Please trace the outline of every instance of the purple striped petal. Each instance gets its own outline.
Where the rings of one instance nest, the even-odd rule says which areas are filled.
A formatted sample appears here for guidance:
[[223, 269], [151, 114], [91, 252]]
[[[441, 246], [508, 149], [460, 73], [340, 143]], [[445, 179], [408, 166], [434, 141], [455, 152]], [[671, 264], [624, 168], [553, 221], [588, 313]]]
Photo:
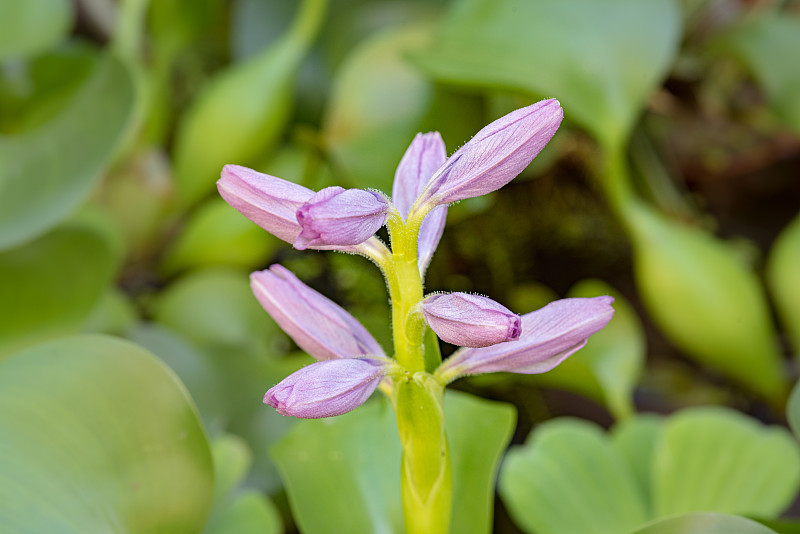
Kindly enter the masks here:
[[[277, 237], [291, 244], [294, 243], [301, 231], [301, 227], [296, 218], [297, 210], [314, 196], [315, 192], [300, 185], [238, 165], [227, 165], [222, 170], [221, 177], [217, 184], [220, 195], [233, 207], [249, 219]], [[320, 245], [308, 247], [320, 250], [335, 250], [347, 252], [362, 252], [355, 246]]]
[[295, 342], [300, 348], [318, 360], [355, 357], [367, 355], [381, 356], [385, 354], [380, 346], [364, 327], [344, 309], [303, 283], [293, 273], [276, 263], [267, 270], [251, 273], [251, 287], [256, 297], [264, 308], [278, 324]]
[[551, 303], [541, 309], [522, 316], [522, 334], [519, 340], [483, 348], [460, 349], [437, 370], [437, 375], [453, 379], [459, 376], [502, 371], [529, 374], [534, 374], [548, 371], [585, 345], [589, 337], [604, 327], [612, 318], [614, 311], [612, 307], [613, 297], [604, 297], [563, 299]]
[[358, 245], [369, 239], [385, 223], [390, 205], [387, 199], [381, 194], [377, 192], [355, 189], [346, 190], [340, 187], [329, 187], [318, 192], [304, 204], [297, 209], [296, 219], [302, 229], [294, 242], [294, 247], [300, 250], [307, 248], [333, 245], [337, 246]]
[[392, 201], [405, 221], [411, 207], [430, 180], [438, 168], [442, 166], [446, 160], [446, 151], [444, 142], [437, 131], [424, 134], [417, 134], [400, 161], [395, 174], [392, 191]]
[[303, 418], [319, 418], [336, 416], [349, 412], [364, 403], [370, 396], [390, 369], [392, 364], [386, 361], [368, 358], [332, 360], [314, 363], [303, 368], [290, 375], [266, 393], [263, 402], [272, 406], [282, 415]]
[[441, 339], [449, 343], [465, 347], [487, 347], [498, 343], [516, 340], [520, 337], [521, 330], [520, 317], [498, 303], [486, 297], [464, 293], [433, 294], [422, 301], [422, 312], [427, 323]]
[[301, 230], [296, 218], [296, 210], [315, 195], [312, 190], [285, 180], [236, 165], [227, 165], [222, 169], [221, 178], [217, 183], [220, 194], [230, 205], [260, 226], [277, 237], [292, 244]]
[[[446, 151], [444, 143], [438, 131], [424, 134], [417, 134], [398, 165], [395, 175], [392, 192], [392, 201], [405, 221], [411, 207], [419, 195], [427, 185], [437, 169], [443, 165], [446, 160]], [[429, 213], [421, 225], [418, 244], [418, 262], [421, 273], [425, 271], [441, 238], [444, 228], [447, 212], [447, 206], [440, 206]]]
[[554, 135], [564, 115], [558, 100], [550, 99], [516, 110], [486, 126], [449, 158], [445, 164], [438, 170], [420, 196], [422, 203], [448, 204], [456, 201], [479, 196], [495, 191], [509, 182], [527, 167]]

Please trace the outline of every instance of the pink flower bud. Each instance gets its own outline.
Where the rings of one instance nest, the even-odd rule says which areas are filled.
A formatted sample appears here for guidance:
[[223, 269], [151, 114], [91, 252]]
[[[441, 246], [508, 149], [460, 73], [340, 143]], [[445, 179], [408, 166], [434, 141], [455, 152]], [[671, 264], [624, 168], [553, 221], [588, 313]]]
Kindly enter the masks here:
[[433, 294], [422, 301], [422, 312], [427, 323], [442, 340], [457, 345], [467, 347], [485, 347], [499, 343], [518, 339], [521, 332], [520, 317], [498, 303], [486, 297], [463, 293]]
[[294, 247], [300, 250], [311, 247], [357, 245], [367, 240], [385, 223], [390, 206], [388, 201], [381, 193], [357, 189], [346, 190], [338, 186], [326, 188], [318, 192], [304, 204], [297, 209], [296, 219], [302, 229], [294, 242]]
[[303, 418], [317, 418], [330, 417], [347, 413], [364, 403], [374, 391], [392, 366], [390, 362], [378, 359], [366, 358], [353, 358], [323, 361], [311, 364], [295, 372], [267, 391], [263, 402], [272, 406], [282, 415]]
[[462, 349], [446, 360], [436, 372], [438, 376], [449, 381], [460, 376], [502, 371], [529, 374], [534, 374], [548, 371], [585, 345], [589, 337], [604, 327], [612, 318], [614, 311], [612, 307], [613, 297], [605, 296], [592, 298], [574, 298], [555, 301], [540, 309], [522, 316], [522, 333], [518, 341], [497, 344], [490, 347]]
[[432, 178], [420, 197], [421, 203], [445, 204], [468, 198], [480, 196], [495, 191], [509, 182], [527, 167], [554, 135], [564, 115], [558, 100], [550, 99], [516, 110], [486, 126], [449, 158]]

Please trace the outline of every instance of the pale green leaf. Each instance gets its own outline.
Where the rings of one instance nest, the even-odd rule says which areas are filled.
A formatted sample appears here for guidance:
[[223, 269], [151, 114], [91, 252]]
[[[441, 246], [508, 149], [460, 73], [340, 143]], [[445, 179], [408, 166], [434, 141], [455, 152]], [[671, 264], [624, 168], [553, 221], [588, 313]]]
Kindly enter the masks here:
[[5, 531], [17, 534], [113, 532], [196, 533], [203, 527], [213, 494], [213, 468], [208, 444], [192, 403], [181, 383], [163, 364], [146, 351], [129, 342], [105, 336], [76, 336], [38, 345], [0, 361], [0, 523]]

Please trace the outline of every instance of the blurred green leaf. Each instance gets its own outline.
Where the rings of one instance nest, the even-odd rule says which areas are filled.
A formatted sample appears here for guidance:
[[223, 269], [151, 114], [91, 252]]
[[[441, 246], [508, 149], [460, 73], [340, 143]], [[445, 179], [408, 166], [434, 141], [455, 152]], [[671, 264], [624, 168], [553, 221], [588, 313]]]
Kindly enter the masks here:
[[155, 305], [155, 319], [203, 348], [235, 348], [253, 354], [262, 354], [268, 352], [271, 337], [279, 330], [261, 307], [251, 291], [247, 274], [235, 269], [211, 268], [190, 273], [177, 280], [160, 294]]
[[2, 313], [0, 317], [0, 356], [28, 344], [79, 330], [112, 281], [117, 263], [114, 252], [106, 239], [93, 230], [82, 225], [73, 224], [61, 227], [30, 243], [0, 253], [0, 294], [2, 298]]
[[787, 412], [787, 417], [789, 425], [797, 438], [800, 439], [800, 381], [795, 384], [788, 401], [786, 410]]
[[205, 427], [210, 435], [218, 434], [226, 427], [226, 414], [224, 394], [221, 384], [221, 377], [217, 376], [216, 369], [206, 356], [179, 335], [156, 323], [141, 323], [134, 326], [126, 332], [126, 337], [156, 355], [175, 372], [184, 384], [196, 404]]
[[175, 179], [181, 201], [186, 205], [193, 204], [212, 190], [222, 168], [227, 163], [248, 164], [263, 152], [273, 147], [284, 129], [291, 114], [292, 89], [295, 73], [315, 36], [324, 17], [327, 0], [304, 0], [292, 26], [283, 37], [263, 51], [249, 59], [233, 65], [217, 74], [197, 97], [179, 124], [175, 147]]
[[754, 521], [741, 517], [705, 512], [707, 513], [695, 513], [659, 520], [633, 532], [632, 534], [776, 534], [774, 531]]
[[70, 99], [86, 80], [96, 63], [98, 50], [84, 42], [73, 42], [68, 44], [32, 60], [17, 68], [8, 68], [0, 73], [0, 134], [14, 134], [34, 129], [49, 120], [67, 105]]
[[585, 280], [575, 285], [569, 292], [568, 297], [593, 297], [603, 295], [615, 296], [613, 319], [604, 329], [592, 336], [586, 346], [554, 369], [535, 378], [537, 383], [570, 389], [603, 401], [615, 417], [619, 419], [628, 417], [634, 413], [633, 393], [644, 365], [646, 350], [646, 341], [640, 321], [628, 302], [608, 284], [598, 280]]
[[782, 358], [776, 347], [776, 337], [764, 291], [755, 275], [733, 251], [709, 234], [697, 228], [673, 222], [642, 204], [632, 203], [625, 207], [624, 217], [631, 233], [634, 252], [634, 271], [639, 291], [648, 311], [661, 330], [676, 346], [701, 363], [735, 380], [776, 405], [784, 404], [787, 387], [783, 375]]
[[794, 17], [786, 13], [775, 11], [745, 21], [723, 35], [716, 44], [739, 59], [758, 81], [763, 88], [778, 117], [791, 128], [800, 134], [800, 69], [786, 67], [794, 64], [800, 51], [800, 18]]
[[640, 495], [644, 497], [647, 503], [648, 516], [652, 516], [652, 468], [654, 451], [660, 436], [663, 420], [660, 416], [653, 414], [644, 414], [640, 413], [614, 425], [610, 435], [613, 444], [627, 463], [637, 483]]
[[116, 335], [121, 335], [134, 325], [137, 319], [137, 311], [126, 295], [116, 287], [111, 287], [97, 301], [82, 326], [82, 331], [86, 333], [98, 333]]
[[68, 0], [0, 0], [0, 62], [10, 59], [24, 59], [46, 51], [67, 37], [73, 22], [72, 3]]
[[[330, 419], [301, 421], [272, 450], [286, 487], [291, 505], [301, 531], [307, 534], [353, 532], [404, 533], [400, 490], [400, 447], [394, 415], [387, 401], [381, 397], [348, 414]], [[445, 400], [446, 426], [453, 465], [453, 509], [457, 510], [450, 531], [455, 534], [488, 533], [491, 528], [493, 484], [496, 464], [509, 439], [515, 419], [513, 411], [509, 406], [479, 399], [454, 391], [448, 391]]]
[[800, 275], [800, 218], [799, 214], [785, 227], [774, 242], [768, 258], [766, 272], [767, 280], [781, 320], [789, 334], [792, 341], [796, 357], [800, 359]]
[[600, 428], [591, 423], [576, 419], [561, 418], [540, 424], [529, 437], [525, 445], [511, 448], [500, 471], [499, 491], [513, 519], [526, 532], [545, 534], [579, 533], [584, 534], [617, 534], [629, 531], [645, 522], [648, 517], [643, 495], [638, 491], [637, 482], [617, 450], [607, 441]]
[[134, 104], [134, 92], [132, 79], [121, 63], [108, 55], [98, 60], [90, 76], [62, 111], [50, 121], [35, 130], [14, 136], [0, 136], [0, 249], [20, 244], [41, 234], [68, 216], [88, 195], [100, 174], [108, 163], [124, 133]]
[[669, 418], [663, 426], [653, 459], [653, 486], [654, 508], [656, 517], [700, 511], [710, 511], [774, 518], [792, 502], [800, 486], [800, 452], [796, 443], [785, 429], [776, 426], [768, 427], [731, 409], [716, 407], [702, 407], [684, 410]]
[[453, 513], [450, 532], [454, 534], [489, 534], [492, 530], [495, 484], [499, 462], [512, 436], [516, 421], [516, 412], [512, 405], [489, 401], [453, 390], [447, 390], [445, 399], [447, 439], [450, 445], [453, 477]]
[[274, 504], [257, 491], [250, 490], [240, 493], [231, 504], [217, 516], [213, 517], [203, 531], [203, 534], [279, 534], [283, 531], [280, 514]]
[[252, 464], [252, 453], [248, 446], [241, 438], [231, 435], [224, 435], [212, 441], [211, 450], [214, 462], [215, 500], [221, 499], [231, 492], [241, 483]]
[[38, 534], [45, 532], [78, 533], [101, 531], [194, 533], [202, 529], [213, 495], [213, 469], [208, 444], [190, 398], [176, 377], [152, 355], [133, 344], [106, 336], [76, 336], [33, 347], [0, 361], [0, 523], [8, 532]]
[[168, 275], [185, 269], [208, 267], [216, 265], [239, 267], [250, 270], [263, 265], [272, 254], [281, 242], [241, 214], [219, 197], [206, 202], [195, 211], [175, 241], [168, 249], [163, 261], [163, 268]]
[[390, 192], [396, 166], [416, 133], [431, 103], [433, 95], [433, 87], [406, 59], [407, 53], [419, 49], [428, 42], [432, 28], [428, 22], [383, 31], [369, 38], [353, 51], [342, 65], [335, 79], [330, 102], [324, 124], [324, 137], [334, 162], [341, 167], [349, 184], [358, 187], [369, 187]]
[[223, 435], [212, 443], [212, 454], [214, 459], [215, 501], [203, 534], [279, 534], [282, 530], [282, 521], [279, 513], [273, 504], [258, 492], [253, 490], [237, 491], [237, 487], [241, 484], [252, 464], [252, 453], [247, 444], [241, 438], [231, 435]]
[[800, 522], [791, 519], [787, 520], [771, 520], [759, 518], [755, 519], [763, 525], [772, 529], [765, 534], [773, 531], [777, 534], [800, 534]]
[[632, 126], [650, 94], [666, 75], [677, 52], [681, 33], [681, 16], [677, 5], [671, 0], [654, 0], [643, 2], [632, 0], [539, 0], [535, 2], [517, 2], [510, 0], [461, 0], [453, 3], [439, 29], [436, 41], [428, 51], [415, 56], [415, 61], [439, 80], [460, 84], [506, 88], [525, 91], [535, 95], [557, 97], [561, 102], [568, 118], [579, 123], [606, 145], [620, 145], [625, 142]]

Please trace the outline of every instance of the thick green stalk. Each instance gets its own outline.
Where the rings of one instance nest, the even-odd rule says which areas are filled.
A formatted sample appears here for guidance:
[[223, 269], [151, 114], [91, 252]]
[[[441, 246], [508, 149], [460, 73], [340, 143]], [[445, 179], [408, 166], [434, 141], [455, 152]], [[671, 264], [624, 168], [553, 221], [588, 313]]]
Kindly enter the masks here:
[[421, 316], [418, 308], [423, 296], [423, 287], [417, 259], [417, 245], [421, 217], [412, 219], [405, 223], [398, 211], [392, 210], [387, 222], [392, 241], [392, 255], [389, 261], [383, 260], [379, 263], [387, 279], [392, 304], [395, 357], [407, 374], [395, 378], [392, 396], [403, 453], [401, 479], [404, 514], [407, 534], [448, 534], [451, 513], [452, 489], [451, 465], [445, 432], [443, 402], [444, 384], [426, 371], [437, 366], [441, 359], [437, 348], [426, 351], [425, 335], [430, 331]]
[[403, 505], [407, 534], [448, 534], [452, 503], [452, 481], [451, 464], [444, 425], [443, 395], [444, 389], [441, 383], [428, 373], [421, 372], [415, 374], [407, 380], [396, 384], [394, 401], [399, 434], [403, 450], [401, 474]]
[[417, 262], [417, 247], [418, 231], [413, 231], [404, 224], [399, 214], [395, 212], [390, 217], [388, 223], [392, 240], [392, 267], [386, 271], [392, 305], [392, 320], [395, 355], [398, 362], [411, 374], [425, 370], [424, 351], [424, 327], [417, 327], [413, 314], [423, 295], [422, 281]]

